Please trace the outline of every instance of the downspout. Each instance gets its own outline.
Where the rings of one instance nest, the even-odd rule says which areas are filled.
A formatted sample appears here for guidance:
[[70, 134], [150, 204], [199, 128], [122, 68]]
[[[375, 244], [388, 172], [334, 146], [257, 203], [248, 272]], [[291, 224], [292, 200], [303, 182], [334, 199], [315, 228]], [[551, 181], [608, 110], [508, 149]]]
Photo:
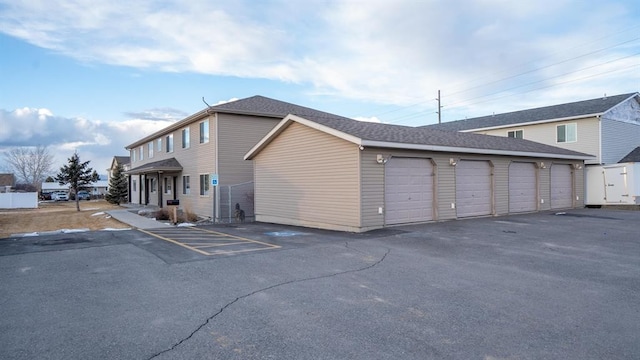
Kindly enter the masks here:
[[601, 115], [597, 115], [598, 123], [599, 127], [598, 136], [598, 159], [600, 164], [603, 164], [602, 151], [602, 141], [603, 143], [602, 134], [602, 117]]
[[[218, 118], [218, 114], [216, 111], [215, 116], [215, 174], [219, 174], [217, 175], [220, 176], [219, 171], [219, 135], [218, 128], [219, 128], [218, 124], [219, 120]], [[212, 192], [214, 196], [213, 203], [213, 219], [214, 223], [216, 222], [220, 212], [219, 193], [219, 186], [215, 186]]]
[[162, 193], [163, 193], [161, 177], [162, 171], [158, 171], [157, 174], [158, 178], [157, 185], [158, 196], [159, 206], [161, 208], [163, 208], [163, 200]]

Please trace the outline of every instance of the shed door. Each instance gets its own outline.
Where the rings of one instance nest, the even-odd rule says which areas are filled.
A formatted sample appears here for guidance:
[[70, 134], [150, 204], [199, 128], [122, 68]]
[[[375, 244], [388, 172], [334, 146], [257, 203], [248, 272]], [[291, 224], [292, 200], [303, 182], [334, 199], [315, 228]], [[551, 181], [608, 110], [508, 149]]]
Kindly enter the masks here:
[[467, 217], [489, 215], [492, 213], [492, 195], [491, 166], [488, 161], [459, 161], [456, 166], [455, 170], [456, 176], [456, 201], [457, 217]]
[[433, 220], [433, 165], [428, 159], [408, 158], [398, 158], [392, 157], [387, 163], [385, 167], [385, 223], [389, 225], [425, 221]]
[[566, 208], [571, 208], [573, 205], [573, 183], [572, 179], [571, 166], [566, 164], [553, 164], [550, 171], [551, 177], [550, 181], [551, 199], [551, 209]]
[[534, 163], [516, 162], [512, 162], [509, 167], [509, 182], [508, 186], [509, 192], [509, 212], [511, 213], [535, 211], [537, 210], [537, 191], [536, 168]]
[[626, 166], [619, 167], [603, 168], [604, 175], [605, 187], [605, 199], [607, 203], [627, 203], [629, 200], [629, 195], [627, 174], [627, 170]]

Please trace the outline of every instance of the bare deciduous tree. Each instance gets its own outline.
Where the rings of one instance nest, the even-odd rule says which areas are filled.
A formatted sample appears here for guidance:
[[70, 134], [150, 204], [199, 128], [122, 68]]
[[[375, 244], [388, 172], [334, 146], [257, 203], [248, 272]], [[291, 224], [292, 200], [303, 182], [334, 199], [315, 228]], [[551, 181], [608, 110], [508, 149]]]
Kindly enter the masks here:
[[53, 156], [48, 150], [46, 146], [39, 145], [34, 147], [20, 147], [10, 150], [4, 154], [5, 159], [10, 168], [18, 179], [19, 183], [27, 184], [31, 185], [37, 189], [40, 189], [42, 181], [52, 172]]

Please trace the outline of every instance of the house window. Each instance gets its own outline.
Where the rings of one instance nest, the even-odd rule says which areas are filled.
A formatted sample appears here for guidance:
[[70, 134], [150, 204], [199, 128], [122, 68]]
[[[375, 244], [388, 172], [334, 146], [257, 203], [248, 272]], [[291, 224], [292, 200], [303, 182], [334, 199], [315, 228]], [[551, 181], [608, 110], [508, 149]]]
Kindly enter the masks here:
[[199, 124], [200, 136], [200, 142], [201, 144], [210, 142], [209, 141], [209, 121], [207, 120], [205, 121], [204, 121]]
[[132, 191], [135, 191], [133, 192], [137, 191], [137, 182], [134, 178], [134, 180], [132, 180]]
[[140, 146], [139, 149], [139, 157], [140, 161], [144, 160], [144, 146]]
[[157, 191], [157, 182], [155, 178], [151, 178], [149, 180], [150, 190], [153, 194], [154, 193]]
[[172, 187], [172, 183], [171, 178], [165, 177], [164, 180], [164, 193], [167, 194], [171, 194]]
[[515, 130], [513, 131], [508, 131], [507, 136], [511, 138], [514, 138], [523, 139], [523, 130]]
[[148, 148], [149, 158], [152, 158], [154, 155], [154, 146], [153, 142], [149, 142], [151, 143], [148, 143]]
[[207, 196], [209, 193], [209, 174], [201, 174], [200, 177], [200, 195], [205, 196]]
[[169, 153], [173, 152], [173, 134], [171, 134], [166, 137], [166, 152]]
[[131, 158], [132, 162], [136, 162], [136, 150], [134, 149], [135, 150], [131, 150]]
[[158, 152], [161, 152], [162, 150], [162, 138], [158, 138], [157, 141], [157, 146], [156, 148]]
[[182, 179], [183, 194], [190, 194], [190, 176], [183, 176]]
[[577, 142], [577, 125], [574, 123], [570, 124], [557, 125], [557, 143], [562, 143]]
[[182, 148], [185, 149], [190, 147], [190, 133], [189, 128], [186, 128], [182, 130]]

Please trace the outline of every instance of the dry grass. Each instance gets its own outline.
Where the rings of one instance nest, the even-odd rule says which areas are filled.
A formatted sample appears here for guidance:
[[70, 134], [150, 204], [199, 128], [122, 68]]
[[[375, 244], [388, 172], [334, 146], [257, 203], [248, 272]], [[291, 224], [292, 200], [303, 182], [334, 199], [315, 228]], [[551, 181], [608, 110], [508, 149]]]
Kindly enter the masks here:
[[41, 202], [38, 209], [28, 209], [0, 210], [0, 238], [4, 238], [8, 237], [12, 234], [51, 231], [63, 229], [82, 229], [99, 230], [107, 228], [128, 228], [129, 226], [109, 217], [105, 214], [101, 215], [93, 215], [107, 210], [116, 209], [121, 209], [121, 207], [110, 204], [104, 200], [80, 201], [80, 212], [77, 211], [75, 201], [61, 202]]

